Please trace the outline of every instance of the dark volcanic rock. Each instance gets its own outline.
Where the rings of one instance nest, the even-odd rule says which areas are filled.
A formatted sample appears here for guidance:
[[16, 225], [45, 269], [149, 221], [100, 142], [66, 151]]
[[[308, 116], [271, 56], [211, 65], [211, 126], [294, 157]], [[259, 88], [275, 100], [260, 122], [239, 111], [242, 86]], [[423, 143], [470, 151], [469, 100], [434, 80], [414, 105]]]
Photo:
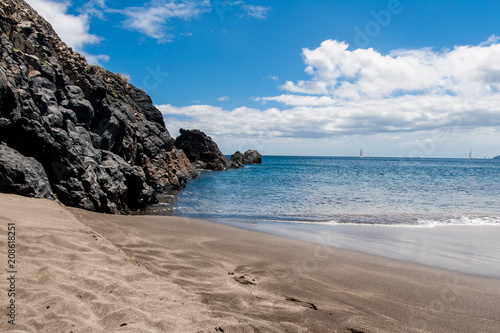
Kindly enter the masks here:
[[[181, 188], [189, 178], [196, 176], [196, 171], [183, 152], [174, 148], [174, 141], [166, 128], [160, 111], [155, 108], [147, 94], [131, 85], [123, 76], [109, 72], [100, 67], [87, 64], [85, 58], [73, 51], [60, 40], [50, 25], [23, 1], [2, 0], [0, 12], [0, 141], [33, 161], [38, 161], [44, 172], [38, 174], [41, 180], [46, 175], [57, 198], [65, 204], [102, 212], [116, 212], [140, 208], [156, 201], [156, 192], [172, 188]], [[18, 172], [23, 172], [25, 166], [20, 163]], [[34, 192], [37, 197], [46, 195]], [[20, 189], [18, 194], [26, 194]]]
[[239, 150], [232, 155], [230, 157], [230, 161], [232, 162], [232, 166], [235, 168], [241, 168], [244, 166], [243, 161], [243, 156]]
[[180, 134], [175, 141], [175, 148], [182, 149], [188, 158], [192, 165], [199, 169], [218, 170], [225, 170], [231, 167], [231, 163], [227, 157], [223, 155], [215, 142], [208, 136], [199, 130], [190, 130], [180, 129]]
[[243, 164], [247, 165], [256, 164], [261, 164], [262, 162], [262, 157], [260, 153], [257, 152], [259, 151], [253, 150], [247, 150], [243, 155]]
[[20, 194], [26, 196], [51, 199], [55, 199], [54, 198], [47, 176], [41, 164], [33, 158], [24, 156], [13, 149], [3, 144], [0, 144], [0, 191], [3, 192]]

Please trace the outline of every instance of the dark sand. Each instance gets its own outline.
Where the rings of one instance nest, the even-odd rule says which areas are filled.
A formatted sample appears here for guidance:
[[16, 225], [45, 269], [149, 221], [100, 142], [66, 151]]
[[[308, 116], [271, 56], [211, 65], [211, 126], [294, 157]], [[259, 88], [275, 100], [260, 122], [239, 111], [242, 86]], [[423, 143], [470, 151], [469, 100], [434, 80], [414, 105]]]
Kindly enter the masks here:
[[253, 223], [231, 220], [222, 220], [227, 224], [246, 229], [266, 232], [280, 236], [381, 256], [460, 272], [489, 277], [500, 278], [500, 227], [496, 225], [439, 225], [431, 227], [427, 226], [406, 226], [334, 224], [298, 223], [271, 223], [260, 221]]
[[[18, 301], [19, 309], [16, 328], [20, 331], [42, 332], [262, 332], [500, 332], [500, 280], [458, 273], [280, 237], [200, 220], [152, 216], [117, 216], [98, 214], [63, 207], [54, 202], [0, 194], [1, 248], [6, 249], [6, 224], [15, 220], [18, 231], [19, 257]], [[5, 318], [0, 324], [0, 332], [9, 329]], [[0, 301], [7, 305], [6, 283]], [[6, 264], [6, 250], [0, 252], [0, 260]]]

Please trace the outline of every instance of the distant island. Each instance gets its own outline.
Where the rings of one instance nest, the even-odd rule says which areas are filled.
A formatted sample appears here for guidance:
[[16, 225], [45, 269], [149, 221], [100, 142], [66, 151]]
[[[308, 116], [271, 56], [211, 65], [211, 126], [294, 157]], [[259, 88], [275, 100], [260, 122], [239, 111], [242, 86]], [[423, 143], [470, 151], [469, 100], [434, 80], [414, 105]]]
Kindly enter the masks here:
[[491, 159], [496, 159], [500, 160], [500, 155], [496, 156]]

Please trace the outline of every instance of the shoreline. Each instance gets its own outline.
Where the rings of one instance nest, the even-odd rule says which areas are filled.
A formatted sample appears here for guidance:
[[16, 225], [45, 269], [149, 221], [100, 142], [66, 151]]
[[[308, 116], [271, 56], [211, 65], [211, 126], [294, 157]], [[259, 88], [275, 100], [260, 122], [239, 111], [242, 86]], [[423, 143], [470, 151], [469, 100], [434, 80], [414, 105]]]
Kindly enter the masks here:
[[[500, 325], [500, 279], [469, 275], [276, 236], [211, 222], [185, 218], [135, 215], [125, 216], [100, 214], [62, 206], [55, 202], [0, 193], [0, 221], [4, 224], [14, 220], [19, 231], [18, 242], [19, 269], [18, 330], [46, 332], [68, 330], [82, 331], [159, 332], [211, 332], [220, 328], [228, 332], [391, 332], [397, 331], [418, 332], [495, 331]], [[1, 260], [6, 263], [6, 251], [1, 252]], [[6, 301], [6, 293], [2, 293], [2, 304]], [[3, 320], [0, 327], [10, 329]]]
[[272, 223], [262, 220], [244, 221], [229, 218], [221, 220], [209, 218], [208, 221], [229, 225], [248, 230], [259, 231], [282, 237], [368, 254], [438, 268], [474, 275], [496, 278], [500, 278], [500, 259], [497, 254], [500, 253], [500, 245], [497, 240], [500, 239], [500, 226], [494, 225], [441, 225], [429, 227], [425, 226], [389, 225], [300, 223], [288, 222]]

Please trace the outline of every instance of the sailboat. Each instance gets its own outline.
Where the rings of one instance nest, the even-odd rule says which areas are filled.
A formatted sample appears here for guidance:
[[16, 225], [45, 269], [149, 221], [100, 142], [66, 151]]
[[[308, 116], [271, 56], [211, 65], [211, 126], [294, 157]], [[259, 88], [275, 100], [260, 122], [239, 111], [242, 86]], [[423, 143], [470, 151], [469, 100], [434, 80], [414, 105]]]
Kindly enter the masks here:
[[365, 157], [363, 156], [363, 152], [361, 148], [360, 153], [360, 158], [361, 158]]
[[473, 159], [472, 148], [469, 153], [468, 159], [470, 160]]

